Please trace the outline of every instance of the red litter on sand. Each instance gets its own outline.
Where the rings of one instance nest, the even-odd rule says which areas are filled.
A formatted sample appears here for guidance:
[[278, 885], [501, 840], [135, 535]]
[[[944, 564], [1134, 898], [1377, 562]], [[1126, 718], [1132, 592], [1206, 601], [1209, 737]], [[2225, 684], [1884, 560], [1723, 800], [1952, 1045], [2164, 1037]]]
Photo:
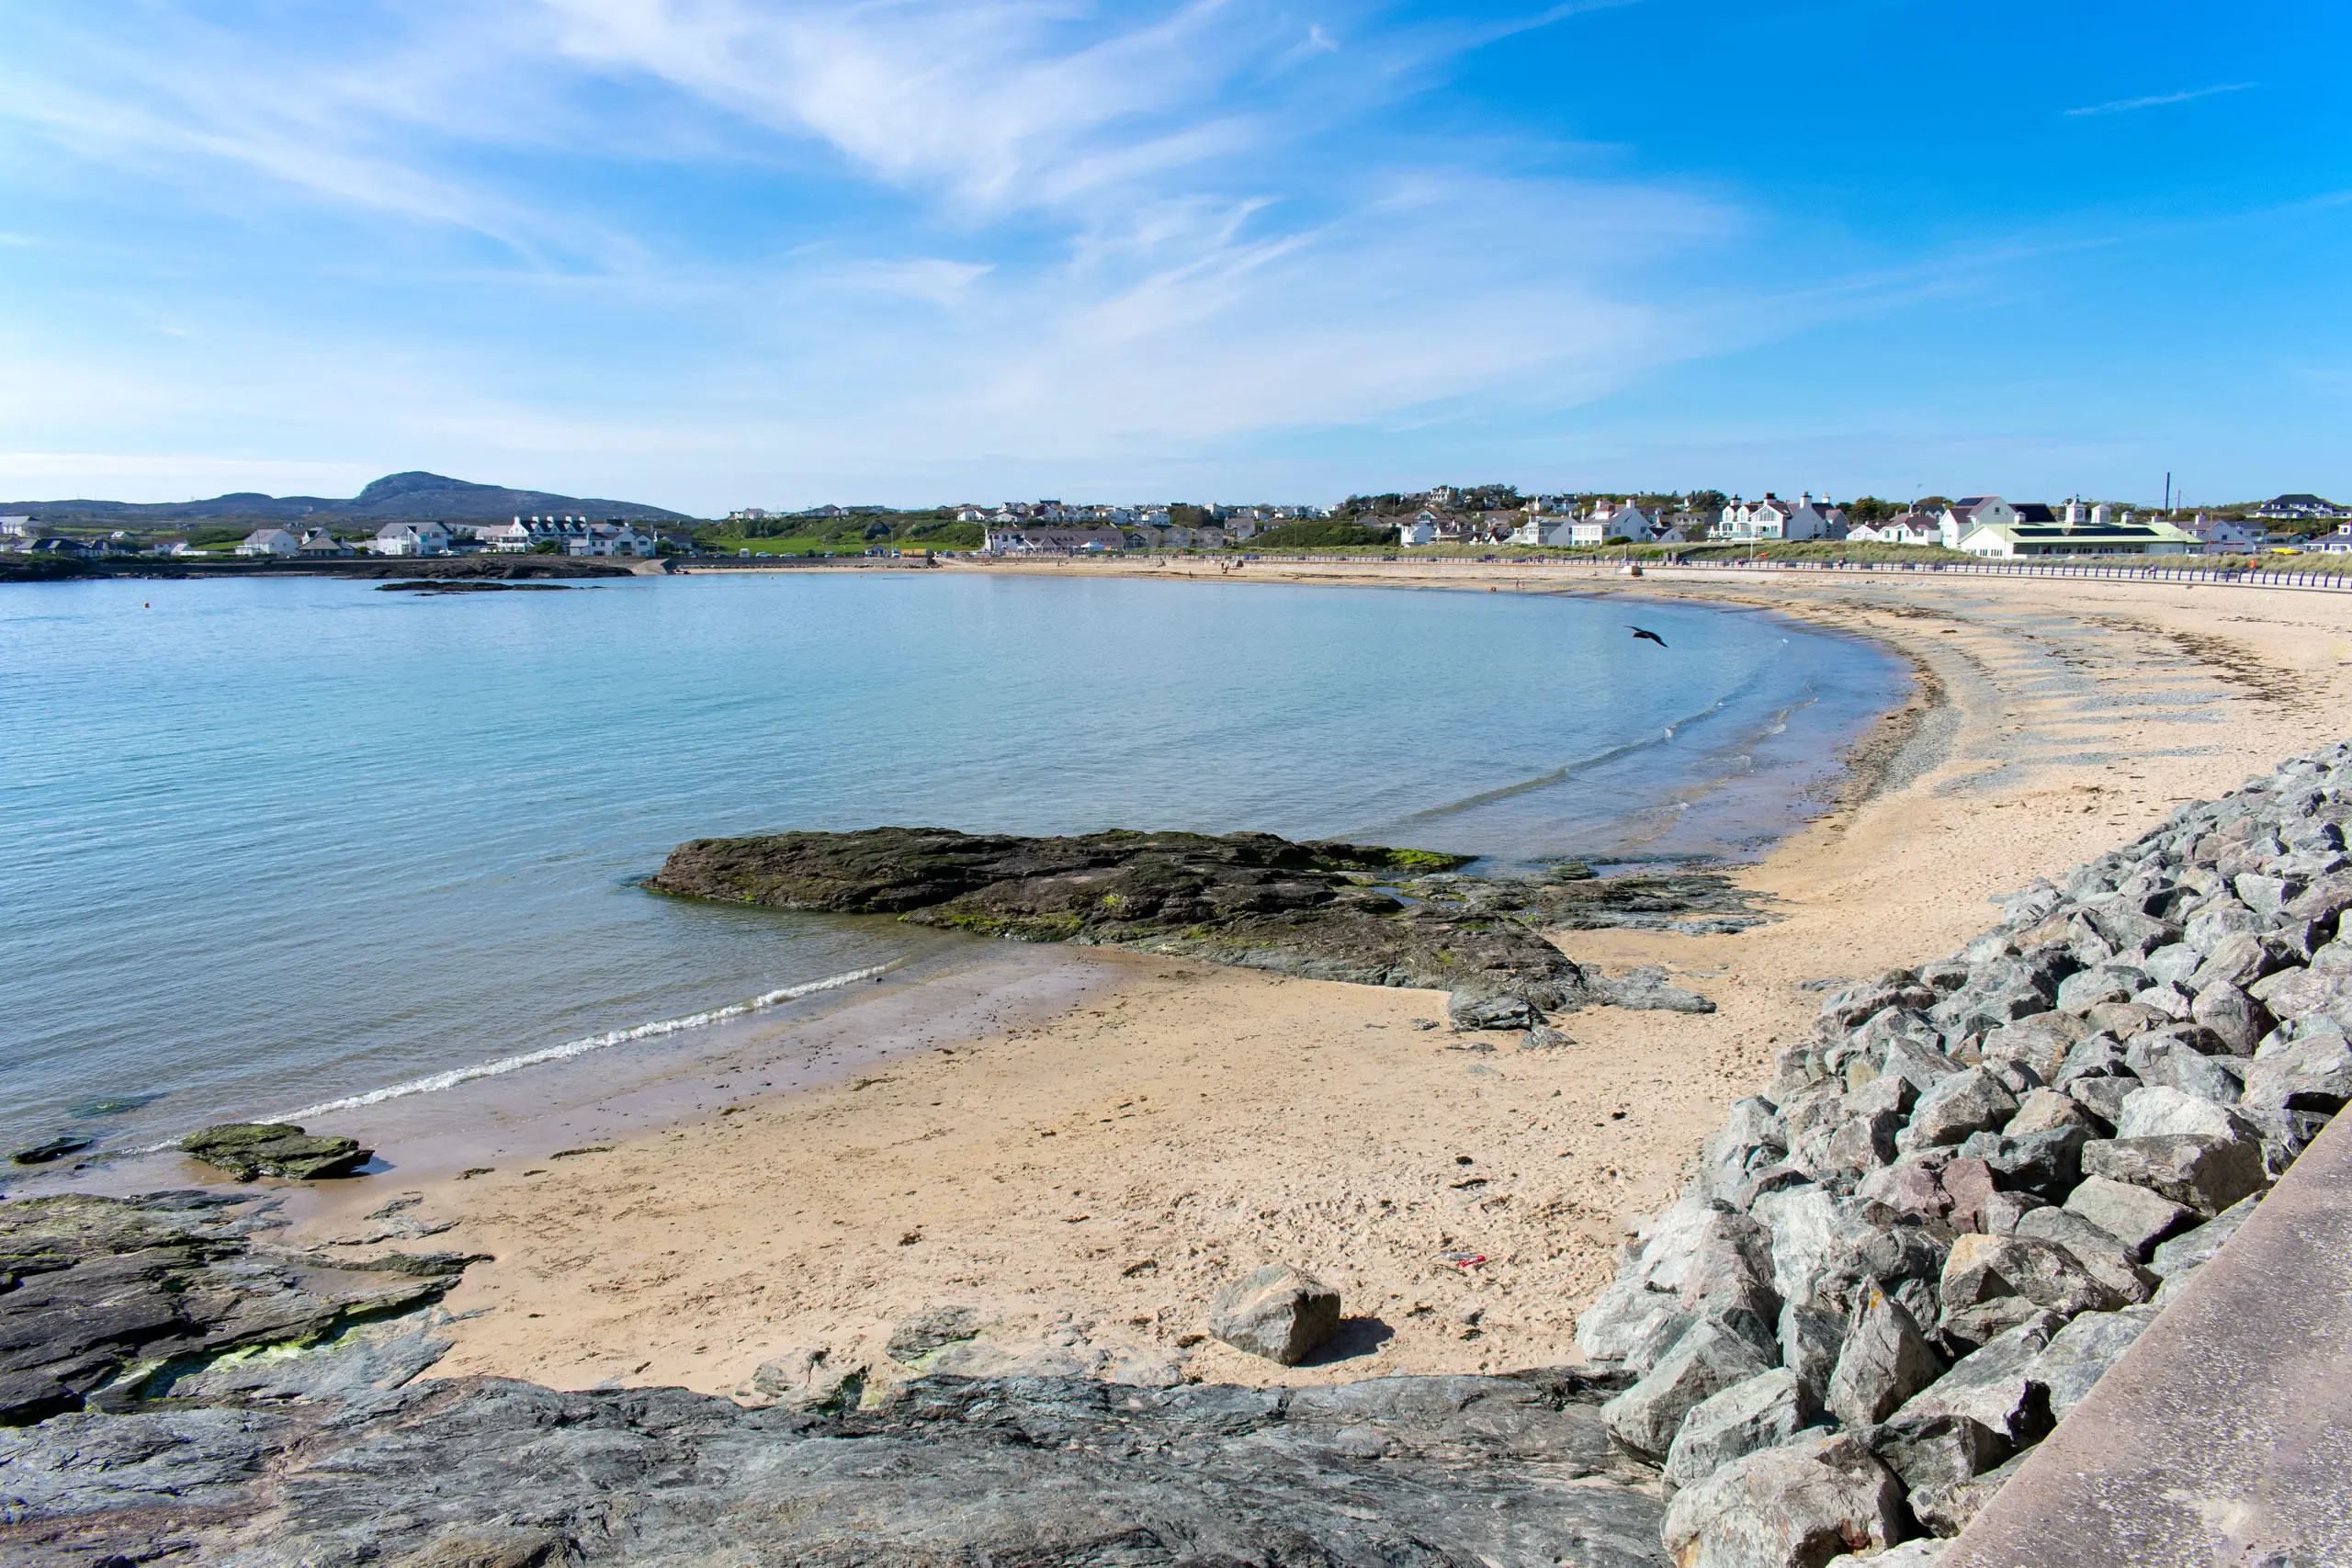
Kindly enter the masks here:
[[1444, 1262], [1459, 1269], [1466, 1270], [1482, 1265], [1487, 1260], [1486, 1255], [1464, 1251], [1454, 1250], [1442, 1253], [1441, 1258]]

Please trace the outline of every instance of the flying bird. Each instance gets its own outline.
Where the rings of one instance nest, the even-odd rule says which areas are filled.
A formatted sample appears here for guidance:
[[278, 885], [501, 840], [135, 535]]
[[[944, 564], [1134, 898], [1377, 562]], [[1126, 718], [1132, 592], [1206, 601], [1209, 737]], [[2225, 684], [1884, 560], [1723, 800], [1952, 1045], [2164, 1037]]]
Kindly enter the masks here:
[[1628, 626], [1637, 640], [1645, 639], [1656, 643], [1663, 649], [1668, 646], [1662, 637], [1654, 632], [1636, 626]]

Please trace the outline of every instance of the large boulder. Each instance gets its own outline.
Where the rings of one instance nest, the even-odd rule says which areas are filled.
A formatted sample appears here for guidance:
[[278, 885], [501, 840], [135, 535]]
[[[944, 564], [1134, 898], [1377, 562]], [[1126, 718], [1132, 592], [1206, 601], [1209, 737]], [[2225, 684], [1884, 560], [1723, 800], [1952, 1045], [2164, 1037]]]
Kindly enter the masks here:
[[2192, 1021], [2216, 1032], [2235, 1055], [2248, 1055], [2271, 1024], [2267, 1010], [2236, 986], [2217, 981], [2196, 993], [2190, 1013]]
[[1922, 1096], [1913, 1111], [1905, 1144], [1909, 1150], [1960, 1144], [1973, 1134], [2000, 1128], [2018, 1111], [2018, 1099], [1983, 1067], [1973, 1067], [1941, 1080]]
[[836, 1357], [825, 1347], [790, 1350], [759, 1365], [738, 1394], [749, 1404], [775, 1404], [797, 1413], [834, 1412], [855, 1408], [862, 1397], [870, 1370], [865, 1364]]
[[1212, 1297], [1209, 1332], [1231, 1347], [1286, 1366], [1296, 1365], [1329, 1340], [1339, 1330], [1341, 1307], [1339, 1292], [1290, 1265], [1274, 1264], [1257, 1269], [1239, 1281], [1218, 1290]]
[[1782, 1365], [1796, 1375], [1817, 1404], [1824, 1399], [1842, 1350], [1847, 1324], [1847, 1314], [1791, 1302], [1784, 1304], [1778, 1324], [1777, 1340]]
[[1900, 1416], [1867, 1429], [1861, 1435], [1875, 1457], [1891, 1469], [1908, 1491], [1948, 1486], [1992, 1470], [2009, 1458], [2014, 1446], [2000, 1434], [1968, 1417], [1946, 1414]]
[[1856, 1435], [1842, 1433], [1755, 1452], [1733, 1461], [1676, 1496], [1667, 1512], [1662, 1541], [1677, 1568], [1815, 1568], [1839, 1553], [1872, 1551], [1892, 1545], [1906, 1533], [1903, 1488]]
[[2290, 1020], [2334, 1010], [2352, 998], [2352, 969], [2285, 968], [2256, 983], [2249, 990], [2250, 997], [2278, 1020]]
[[2243, 1103], [2253, 1108], [2305, 1111], [2334, 1114], [2352, 1097], [2352, 1043], [2333, 1029], [2299, 1039], [2264, 1043], [2247, 1067], [2243, 1089]]
[[1888, 1416], [1945, 1371], [1944, 1359], [1921, 1331], [1911, 1314], [1873, 1284], [1862, 1292], [1827, 1390], [1827, 1406], [1848, 1427], [1872, 1425]]
[[2051, 1427], [2047, 1390], [2034, 1365], [2064, 1320], [2054, 1313], [2041, 1312], [1996, 1336], [1954, 1365], [1894, 1414], [1895, 1421], [1942, 1415], [1967, 1417], [2017, 1445], [2037, 1443]]
[[252, 1181], [262, 1176], [303, 1179], [320, 1179], [351, 1175], [374, 1154], [349, 1137], [309, 1135], [300, 1126], [282, 1123], [226, 1123], [208, 1127], [184, 1136], [178, 1147], [192, 1157], [227, 1172], [240, 1181]]
[[893, 1359], [910, 1366], [949, 1346], [973, 1339], [982, 1331], [985, 1321], [978, 1309], [963, 1305], [948, 1305], [923, 1309], [899, 1321], [885, 1346], [886, 1353]]
[[2145, 1301], [2157, 1289], [2157, 1278], [2143, 1269], [2120, 1241], [2073, 1211], [2058, 1206], [2043, 1206], [2022, 1214], [2011, 1234], [2018, 1237], [2051, 1242], [2062, 1247], [2098, 1281], [2126, 1303]]
[[2058, 1332], [2030, 1367], [2029, 1375], [2046, 1388], [2052, 1418], [2061, 1420], [2087, 1395], [2102, 1375], [2125, 1351], [2157, 1314], [2153, 1305], [2138, 1305], [2109, 1313], [2088, 1313], [2075, 1318]]
[[1611, 1435], [1634, 1451], [1662, 1461], [1668, 1453], [1689, 1412], [1712, 1396], [1770, 1370], [1762, 1355], [1747, 1337], [1711, 1320], [1692, 1325], [1638, 1382], [1603, 1405], [1600, 1416]]
[[1666, 1456], [1665, 1480], [1676, 1488], [1691, 1486], [1728, 1462], [1758, 1450], [1787, 1444], [1821, 1419], [1817, 1401], [1794, 1371], [1780, 1367], [1742, 1381], [1702, 1401], [1688, 1412]]
[[2154, 1085], [2132, 1092], [2123, 1101], [2115, 1125], [2118, 1138], [2133, 1139], [2179, 1134], [2200, 1134], [2248, 1142], [2259, 1139], [2256, 1127], [2224, 1105], [2166, 1085]]
[[2251, 1195], [2198, 1226], [2176, 1235], [2156, 1247], [2149, 1258], [2149, 1269], [2159, 1277], [2169, 1280], [2186, 1275], [2211, 1259], [2250, 1216], [2258, 1201]]
[[2038, 1193], [2055, 1201], [2080, 1180], [2080, 1152], [2086, 1139], [2084, 1126], [2067, 1125], [2017, 1136], [1993, 1133], [1973, 1134], [1959, 1146], [1959, 1158], [1983, 1160], [2004, 1190]]
[[2025, 1320], [2036, 1307], [2069, 1317], [2085, 1311], [2109, 1310], [2128, 1303], [2126, 1298], [2098, 1280], [2062, 1246], [2030, 1237], [1965, 1235], [1954, 1241], [1941, 1278], [1942, 1329], [1947, 1337], [1980, 1343], [1993, 1337], [1984, 1329], [2000, 1330]]
[[2144, 1187], [2093, 1176], [2082, 1181], [2067, 1198], [2064, 1206], [2113, 1238], [2134, 1260], [2145, 1259], [2152, 1247], [2195, 1221], [2194, 1212]]
[[2087, 1142], [2083, 1147], [2083, 1173], [2142, 1186], [2203, 1213], [2214, 1214], [2266, 1186], [2267, 1178], [2260, 1144], [2242, 1139], [2193, 1134]]

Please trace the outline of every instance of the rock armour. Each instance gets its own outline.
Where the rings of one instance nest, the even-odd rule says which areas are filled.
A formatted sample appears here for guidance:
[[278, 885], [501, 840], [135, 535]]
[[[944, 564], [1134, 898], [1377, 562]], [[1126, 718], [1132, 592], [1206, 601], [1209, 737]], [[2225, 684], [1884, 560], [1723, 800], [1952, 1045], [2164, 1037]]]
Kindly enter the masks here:
[[[1645, 1454], [1672, 1444], [1666, 1542], [1678, 1562], [1739, 1568], [1813, 1568], [1838, 1540], [1851, 1552], [1956, 1532], [2230, 1233], [2352, 1092], [2352, 925], [2337, 930], [2352, 901], [2352, 747], [2338, 745], [2290, 761], [2219, 801], [2186, 805], [2136, 842], [2001, 900], [2004, 919], [1955, 955], [1847, 988], [1825, 1002], [1811, 1038], [1784, 1051], [1765, 1093], [1738, 1102], [1680, 1201], [1637, 1229], [1613, 1281], [1578, 1322], [1587, 1355], [1642, 1375], [1613, 1404], [1620, 1441]], [[1766, 1369], [1734, 1377], [1749, 1353]], [[1905, 1560], [1931, 1561], [1932, 1538]], [[1793, 1411], [1815, 1424], [1789, 1434]]]

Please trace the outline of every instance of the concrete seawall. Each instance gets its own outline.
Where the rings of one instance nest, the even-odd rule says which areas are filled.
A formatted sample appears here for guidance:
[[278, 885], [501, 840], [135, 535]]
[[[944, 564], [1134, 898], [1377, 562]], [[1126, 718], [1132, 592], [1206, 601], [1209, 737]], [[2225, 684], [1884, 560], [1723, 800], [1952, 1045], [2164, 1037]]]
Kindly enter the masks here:
[[2295, 1163], [2239, 1230], [1997, 1494], [1939, 1561], [1938, 1568], [2131, 1564], [2143, 1568], [2280, 1568], [2352, 1562], [2352, 1125], [2339, 1116]]

